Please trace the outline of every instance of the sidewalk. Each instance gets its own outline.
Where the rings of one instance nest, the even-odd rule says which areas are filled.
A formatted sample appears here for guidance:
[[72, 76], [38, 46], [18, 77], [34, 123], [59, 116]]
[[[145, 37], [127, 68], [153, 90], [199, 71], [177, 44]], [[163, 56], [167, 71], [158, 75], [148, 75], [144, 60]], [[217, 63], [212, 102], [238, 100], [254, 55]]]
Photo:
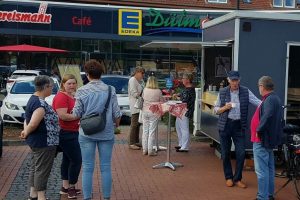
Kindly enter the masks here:
[[[179, 153], [175, 152], [174, 147], [176, 144], [176, 135], [172, 134], [171, 162], [181, 162], [185, 167], [177, 168], [175, 172], [168, 168], [160, 169], [152, 169], [152, 166], [160, 163], [166, 161], [166, 151], [160, 151], [158, 156], [154, 157], [143, 156], [141, 151], [128, 150], [127, 142], [128, 126], [123, 126], [121, 135], [116, 135], [116, 143], [114, 148], [112, 165], [113, 179], [112, 200], [228, 200], [251, 200], [255, 199], [257, 188], [256, 176], [254, 171], [244, 171], [243, 175], [243, 179], [248, 185], [248, 189], [241, 189], [236, 187], [230, 188], [225, 186], [221, 162], [214, 154], [214, 149], [210, 147], [208, 143], [198, 142], [193, 141], [189, 153]], [[27, 189], [29, 148], [26, 146], [5, 146], [3, 156], [0, 160], [0, 199], [7, 199], [18, 200], [27, 199], [28, 195]], [[52, 200], [60, 199], [58, 194], [61, 184], [59, 173], [60, 155], [56, 160], [49, 181], [47, 192], [47, 196]], [[276, 195], [276, 200], [297, 199], [293, 183], [291, 183]], [[101, 183], [99, 177], [100, 172], [99, 167], [99, 161], [97, 161], [94, 179], [94, 188], [93, 199], [101, 199]], [[160, 125], [159, 136], [160, 145], [165, 146], [166, 128], [164, 125]], [[276, 189], [283, 185], [287, 179], [276, 178]], [[77, 186], [81, 189], [81, 178]], [[81, 195], [76, 199], [83, 199]], [[64, 195], [61, 199], [67, 199]]]

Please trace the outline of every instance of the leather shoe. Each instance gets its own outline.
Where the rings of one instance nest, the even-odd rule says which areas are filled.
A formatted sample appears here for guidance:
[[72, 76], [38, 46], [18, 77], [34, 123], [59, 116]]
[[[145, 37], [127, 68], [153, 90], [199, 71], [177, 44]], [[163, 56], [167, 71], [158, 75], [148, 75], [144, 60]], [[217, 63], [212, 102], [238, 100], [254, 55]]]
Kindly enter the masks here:
[[176, 150], [181, 148], [181, 146], [176, 146], [174, 147]]
[[129, 145], [129, 148], [133, 150], [140, 150], [142, 148], [137, 146], [138, 145], [132, 144], [134, 145]]
[[182, 149], [176, 149], [176, 152], [188, 152], [190, 150]]
[[135, 143], [136, 146], [141, 147], [142, 147], [142, 144], [138, 143]]
[[247, 185], [241, 181], [237, 181], [236, 183], [235, 181], [235, 185], [238, 187], [243, 188], [247, 188]]
[[233, 180], [231, 179], [227, 179], [226, 182], [226, 186], [229, 187], [233, 187], [234, 185]]

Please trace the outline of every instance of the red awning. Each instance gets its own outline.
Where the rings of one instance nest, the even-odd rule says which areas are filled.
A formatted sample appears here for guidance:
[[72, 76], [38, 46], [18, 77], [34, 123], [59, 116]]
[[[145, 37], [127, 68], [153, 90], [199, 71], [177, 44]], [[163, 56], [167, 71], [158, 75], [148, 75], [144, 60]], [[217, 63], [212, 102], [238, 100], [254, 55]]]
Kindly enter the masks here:
[[0, 51], [17, 52], [41, 52], [58, 53], [62, 53], [67, 52], [66, 50], [51, 48], [46, 47], [38, 46], [23, 44], [21, 45], [16, 45], [2, 46], [0, 47]]

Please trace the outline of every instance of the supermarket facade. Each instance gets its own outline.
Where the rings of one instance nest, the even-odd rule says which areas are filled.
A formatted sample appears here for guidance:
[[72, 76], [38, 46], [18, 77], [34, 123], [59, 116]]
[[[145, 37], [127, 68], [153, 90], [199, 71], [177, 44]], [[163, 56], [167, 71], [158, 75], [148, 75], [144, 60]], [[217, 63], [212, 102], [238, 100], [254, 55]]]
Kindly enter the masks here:
[[[201, 24], [210, 19], [226, 14], [230, 10], [186, 10], [132, 7], [101, 5], [49, 2], [45, 3], [41, 1], [1, 1], [0, 6], [0, 45], [29, 44], [68, 50], [70, 53], [66, 55], [56, 55], [56, 59], [51, 62], [68, 63], [81, 65], [84, 61], [90, 58], [94, 58], [104, 63], [109, 73], [129, 74], [135, 66], [141, 66], [145, 67], [147, 71], [156, 71], [162, 74], [169, 74], [169, 72], [186, 71], [192, 71], [197, 73], [201, 52], [193, 50], [183, 49], [167, 49], [163, 48], [147, 49], [140, 48], [141, 45], [154, 40], [175, 41], [202, 41], [202, 33]], [[45, 64], [43, 55], [39, 54], [24, 55], [20, 54], [18, 57], [18, 65], [22, 63], [31, 69], [38, 68], [42, 68]], [[12, 63], [16, 62], [16, 57], [15, 53], [1, 53], [0, 63]]]

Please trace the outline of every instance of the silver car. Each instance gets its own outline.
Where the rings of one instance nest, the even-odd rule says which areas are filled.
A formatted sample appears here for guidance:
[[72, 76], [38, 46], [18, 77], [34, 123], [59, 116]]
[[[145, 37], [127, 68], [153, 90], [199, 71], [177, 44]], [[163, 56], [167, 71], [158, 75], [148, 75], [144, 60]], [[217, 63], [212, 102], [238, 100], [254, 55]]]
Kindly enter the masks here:
[[126, 122], [130, 122], [131, 116], [131, 114], [129, 106], [128, 87], [129, 76], [115, 75], [103, 75], [102, 74], [101, 79], [105, 84], [115, 87], [118, 101], [122, 114], [122, 121], [125, 120]]

